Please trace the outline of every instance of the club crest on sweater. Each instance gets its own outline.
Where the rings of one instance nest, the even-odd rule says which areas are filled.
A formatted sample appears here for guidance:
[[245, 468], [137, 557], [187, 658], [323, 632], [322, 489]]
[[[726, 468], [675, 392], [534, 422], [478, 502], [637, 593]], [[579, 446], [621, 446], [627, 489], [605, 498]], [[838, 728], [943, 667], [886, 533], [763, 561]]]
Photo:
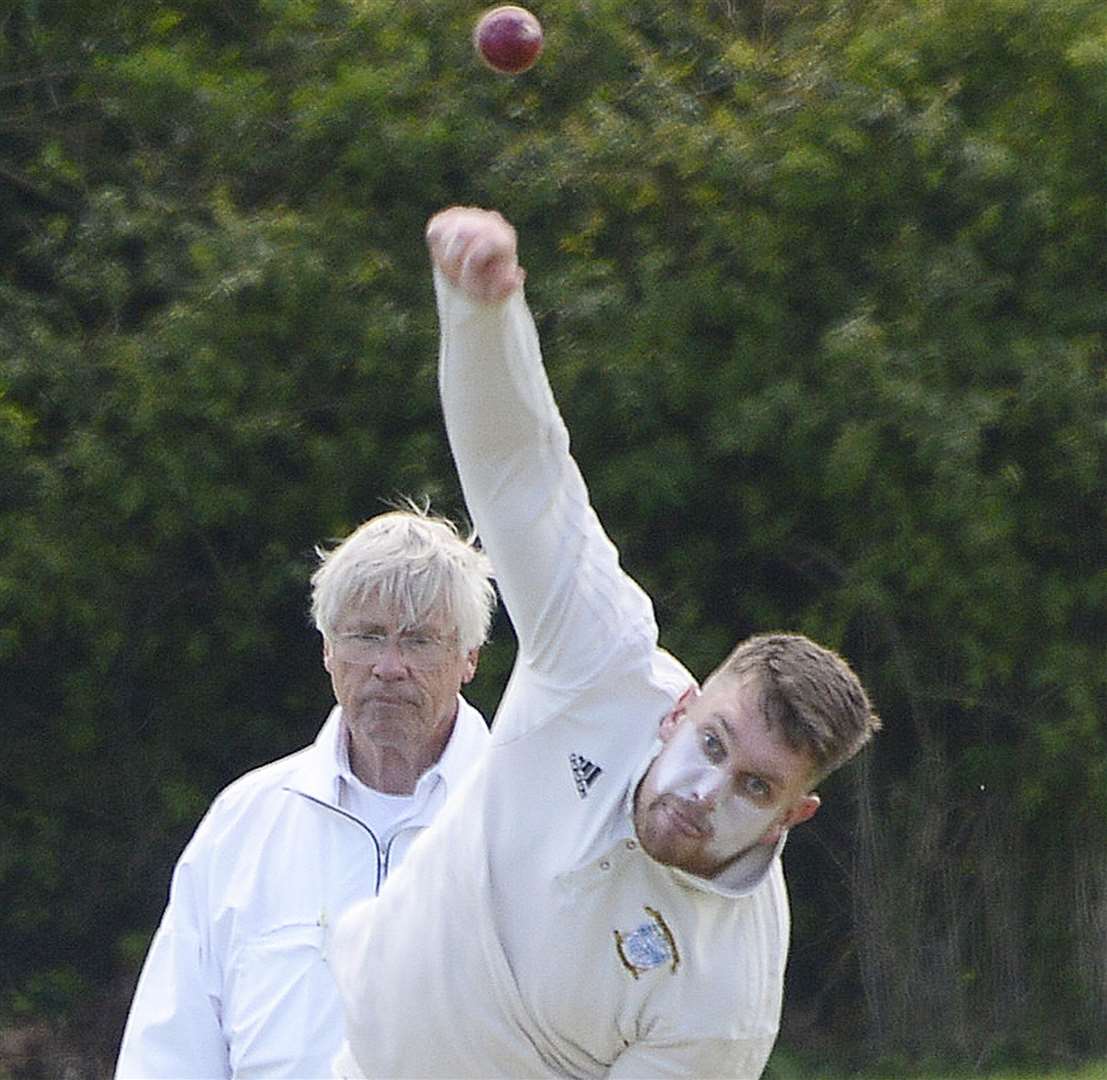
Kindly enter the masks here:
[[644, 909], [650, 920], [629, 931], [614, 930], [614, 935], [617, 954], [623, 965], [636, 980], [644, 972], [666, 964], [670, 965], [670, 971], [675, 972], [680, 962], [680, 956], [672, 933], [660, 912], [646, 905]]

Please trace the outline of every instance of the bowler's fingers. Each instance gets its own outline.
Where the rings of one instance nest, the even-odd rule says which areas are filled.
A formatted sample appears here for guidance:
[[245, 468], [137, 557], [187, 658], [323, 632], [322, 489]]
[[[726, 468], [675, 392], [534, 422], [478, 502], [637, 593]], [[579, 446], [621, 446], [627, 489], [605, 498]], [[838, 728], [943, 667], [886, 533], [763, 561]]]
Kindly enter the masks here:
[[477, 233], [466, 246], [461, 262], [459, 283], [462, 288], [476, 298], [485, 302], [497, 302], [507, 299], [522, 282], [523, 272], [517, 263], [514, 247], [514, 234], [510, 250], [506, 248], [500, 236]]
[[428, 224], [426, 237], [433, 261], [451, 282], [482, 302], [498, 302], [506, 299], [522, 284], [525, 276], [517, 261], [517, 246], [515, 230], [499, 213], [471, 207], [453, 207], [434, 216]]

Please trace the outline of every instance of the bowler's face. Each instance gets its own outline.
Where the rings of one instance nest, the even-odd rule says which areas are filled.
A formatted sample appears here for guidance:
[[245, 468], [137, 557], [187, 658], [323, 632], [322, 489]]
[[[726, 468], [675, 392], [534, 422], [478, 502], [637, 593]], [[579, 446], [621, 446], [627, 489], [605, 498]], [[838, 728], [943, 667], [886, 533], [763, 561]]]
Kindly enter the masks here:
[[662, 721], [659, 734], [665, 745], [651, 764], [636, 793], [634, 814], [636, 830], [644, 850], [657, 861], [703, 877], [714, 877], [742, 853], [759, 844], [774, 845], [784, 830], [809, 818], [819, 806], [818, 797], [809, 791], [814, 770], [808, 756], [791, 749], [766, 723], [755, 678], [716, 673], [698, 695], [684, 697]]

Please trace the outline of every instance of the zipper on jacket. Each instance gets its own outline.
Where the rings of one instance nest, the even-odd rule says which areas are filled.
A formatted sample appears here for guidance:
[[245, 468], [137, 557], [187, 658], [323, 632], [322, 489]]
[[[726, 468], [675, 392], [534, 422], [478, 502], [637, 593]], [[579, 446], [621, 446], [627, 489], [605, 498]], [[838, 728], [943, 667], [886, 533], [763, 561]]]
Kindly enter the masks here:
[[[342, 808], [301, 791], [286, 786], [284, 790], [304, 798], [313, 803], [337, 814], [351, 822], [366, 832], [372, 840], [376, 856], [376, 874], [374, 895], [378, 895], [382, 883], [387, 874], [387, 854], [383, 852], [379, 839], [370, 827], [358, 818]], [[389, 842], [388, 851], [392, 848]]]

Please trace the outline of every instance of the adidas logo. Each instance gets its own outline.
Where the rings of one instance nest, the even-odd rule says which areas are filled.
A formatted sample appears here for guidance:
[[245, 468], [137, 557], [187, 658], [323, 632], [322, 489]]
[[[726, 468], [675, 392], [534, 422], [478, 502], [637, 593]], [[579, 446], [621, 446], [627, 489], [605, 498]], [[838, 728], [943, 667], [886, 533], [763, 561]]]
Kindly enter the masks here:
[[569, 759], [574, 779], [579, 796], [583, 799], [587, 796], [592, 785], [602, 772], [602, 768], [576, 753], [570, 753]]

